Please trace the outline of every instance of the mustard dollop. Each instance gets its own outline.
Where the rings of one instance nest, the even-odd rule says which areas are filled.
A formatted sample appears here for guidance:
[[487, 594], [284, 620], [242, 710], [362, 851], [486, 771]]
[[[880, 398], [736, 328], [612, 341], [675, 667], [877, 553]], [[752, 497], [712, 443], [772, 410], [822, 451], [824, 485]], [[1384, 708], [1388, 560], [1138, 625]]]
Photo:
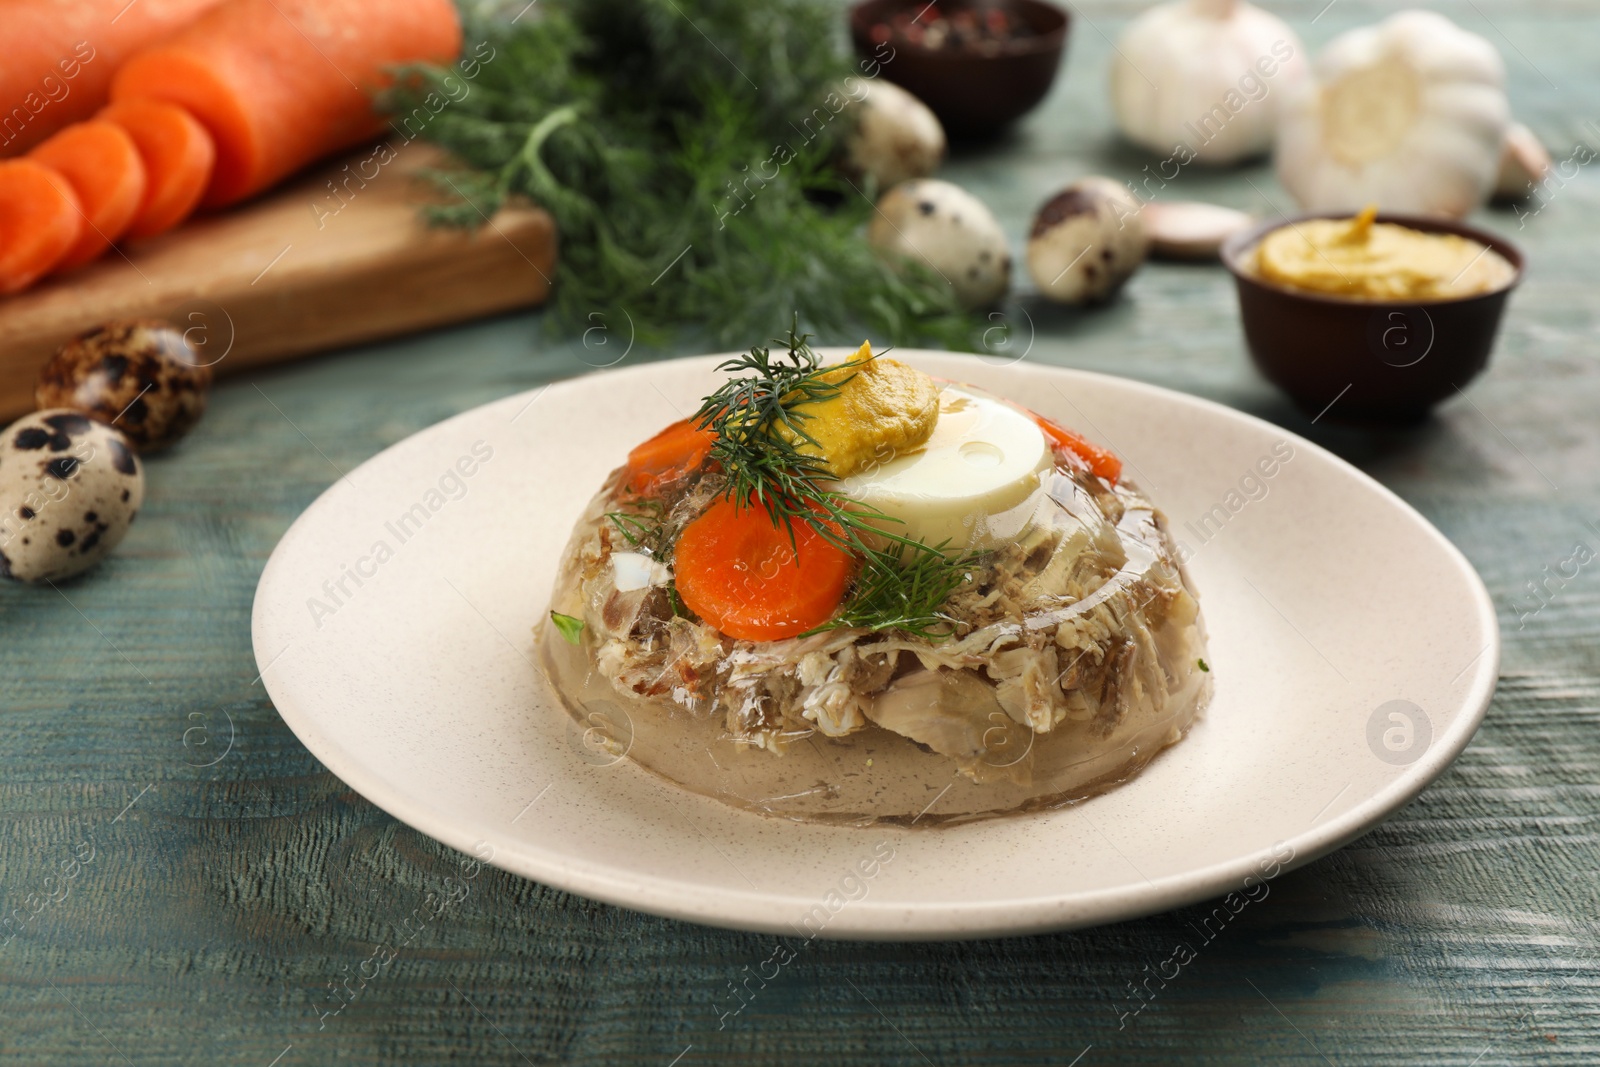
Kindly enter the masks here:
[[1376, 206], [1369, 206], [1353, 218], [1310, 220], [1286, 225], [1268, 234], [1258, 245], [1255, 267], [1260, 278], [1282, 285], [1361, 300], [1392, 301], [1465, 297], [1494, 290], [1508, 283], [1515, 272], [1508, 260], [1479, 242], [1453, 234], [1427, 233], [1400, 225], [1375, 222]]

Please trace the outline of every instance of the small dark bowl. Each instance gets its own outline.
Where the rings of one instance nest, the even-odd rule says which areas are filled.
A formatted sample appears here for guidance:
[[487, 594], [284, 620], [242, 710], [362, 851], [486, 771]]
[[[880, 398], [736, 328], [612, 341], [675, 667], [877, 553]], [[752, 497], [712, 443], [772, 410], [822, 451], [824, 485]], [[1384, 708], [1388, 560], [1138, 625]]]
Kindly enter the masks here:
[[1222, 246], [1221, 259], [1236, 280], [1244, 332], [1253, 361], [1265, 377], [1284, 390], [1305, 413], [1347, 423], [1390, 424], [1419, 422], [1439, 402], [1454, 395], [1486, 366], [1509, 294], [1522, 278], [1525, 257], [1513, 244], [1491, 233], [1455, 221], [1421, 216], [1379, 214], [1376, 221], [1399, 224], [1422, 232], [1456, 234], [1484, 244], [1506, 259], [1515, 270], [1510, 281], [1498, 289], [1466, 297], [1408, 302], [1363, 301], [1289, 288], [1257, 278], [1248, 264], [1260, 239], [1283, 226], [1318, 218], [1349, 218], [1349, 213], [1324, 213], [1265, 223], [1230, 237]]
[[881, 73], [923, 101], [938, 116], [951, 138], [982, 138], [998, 134], [1004, 127], [1035, 107], [1048, 93], [1060, 65], [1069, 30], [1069, 15], [1062, 9], [1042, 0], [1002, 0], [999, 4], [1032, 29], [1036, 35], [1011, 42], [993, 56], [958, 50], [930, 49], [891, 39], [886, 46], [894, 51], [886, 58], [878, 53], [879, 45], [871, 39], [872, 26], [886, 23], [898, 10], [926, 8], [928, 0], [863, 0], [850, 10], [850, 29], [855, 48], [864, 61], [881, 63]]

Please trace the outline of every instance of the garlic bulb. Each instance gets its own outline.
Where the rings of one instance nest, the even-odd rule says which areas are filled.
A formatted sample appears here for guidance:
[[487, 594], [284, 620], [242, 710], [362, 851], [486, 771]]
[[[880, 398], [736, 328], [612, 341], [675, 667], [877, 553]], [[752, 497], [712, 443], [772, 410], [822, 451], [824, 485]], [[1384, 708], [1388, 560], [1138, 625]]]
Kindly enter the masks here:
[[860, 114], [857, 127], [845, 145], [847, 166], [856, 173], [873, 178], [877, 189], [885, 190], [903, 181], [931, 176], [938, 168], [947, 152], [945, 131], [934, 113], [918, 98], [895, 84], [879, 79], [869, 81], [867, 91], [860, 101]]
[[1111, 71], [1111, 96], [1116, 123], [1126, 138], [1157, 153], [1173, 153], [1180, 165], [1194, 160], [1223, 165], [1263, 153], [1272, 148], [1282, 96], [1307, 78], [1300, 40], [1282, 19], [1241, 0], [1178, 0], [1147, 11], [1127, 27], [1119, 40]]
[[1287, 100], [1277, 147], [1277, 174], [1304, 210], [1353, 211], [1370, 202], [1387, 211], [1429, 213], [1460, 217], [1482, 203], [1494, 187], [1510, 115], [1504, 87], [1504, 65], [1492, 44], [1433, 12], [1406, 10], [1374, 26], [1350, 31], [1333, 40], [1315, 60], [1313, 80]]

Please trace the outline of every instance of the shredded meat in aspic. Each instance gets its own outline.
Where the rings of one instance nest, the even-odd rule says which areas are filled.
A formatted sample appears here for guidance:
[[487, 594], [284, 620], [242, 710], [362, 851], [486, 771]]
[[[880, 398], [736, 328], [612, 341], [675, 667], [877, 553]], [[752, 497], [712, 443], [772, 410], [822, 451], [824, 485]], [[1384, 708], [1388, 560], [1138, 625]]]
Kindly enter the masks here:
[[[877, 728], [892, 730], [965, 766], [988, 744], [1047, 734], [1065, 722], [1084, 724], [1096, 735], [1108, 734], [1130, 713], [1159, 717], [1165, 700], [1192, 689], [1195, 666], [1204, 649], [1198, 610], [1161, 515], [1137, 488], [1125, 481], [1113, 487], [1065, 458], [1044, 475], [1033, 521], [1021, 536], [979, 557], [942, 610], [950, 621], [942, 637], [841, 628], [781, 641], [756, 643], [731, 639], [688, 613], [670, 587], [672, 537], [725, 490], [716, 472], [699, 472], [648, 504], [625, 499], [614, 474], [581, 519], [564, 562], [565, 610], [582, 614], [596, 669], [619, 693], [670, 701], [698, 717], [720, 715], [731, 738], [780, 754], [788, 743], [818, 733], [835, 739]], [[617, 581], [619, 555], [629, 554], [627, 573], [651, 572], [650, 584]], [[643, 517], [631, 525], [606, 517], [619, 511]], [[1010, 737], [995, 737], [995, 721]]]

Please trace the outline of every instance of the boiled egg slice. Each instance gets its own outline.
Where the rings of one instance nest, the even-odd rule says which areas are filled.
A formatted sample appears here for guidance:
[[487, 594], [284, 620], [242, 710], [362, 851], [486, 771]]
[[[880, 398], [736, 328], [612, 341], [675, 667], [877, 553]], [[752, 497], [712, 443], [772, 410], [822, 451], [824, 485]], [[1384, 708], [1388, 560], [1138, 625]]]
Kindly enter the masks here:
[[836, 485], [842, 495], [901, 522], [879, 524], [880, 529], [935, 545], [948, 541], [947, 552], [990, 549], [1021, 534], [1034, 513], [1041, 484], [1040, 474], [1053, 466], [1052, 448], [1032, 418], [1002, 402], [949, 385], [940, 392], [938, 421], [926, 443], [903, 455], [887, 455]]
[[640, 553], [626, 552], [613, 552], [610, 557], [612, 563], [614, 584], [618, 592], [630, 592], [665, 584], [671, 577], [670, 569], [660, 562]]

